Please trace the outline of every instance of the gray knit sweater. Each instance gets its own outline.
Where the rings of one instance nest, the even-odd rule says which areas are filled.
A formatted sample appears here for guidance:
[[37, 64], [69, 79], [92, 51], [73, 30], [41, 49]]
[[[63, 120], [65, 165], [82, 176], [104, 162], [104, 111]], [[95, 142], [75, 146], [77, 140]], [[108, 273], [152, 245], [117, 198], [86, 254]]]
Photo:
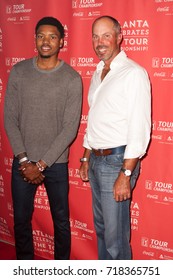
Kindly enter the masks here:
[[15, 156], [22, 152], [26, 152], [30, 161], [44, 160], [49, 167], [55, 162], [60, 163], [67, 162], [69, 146], [76, 136], [80, 118], [82, 97], [82, 83], [80, 75], [69, 65], [62, 61], [58, 67], [51, 70], [41, 70], [36, 67], [36, 58], [31, 58], [18, 63], [11, 70], [6, 92], [4, 114], [5, 128]]

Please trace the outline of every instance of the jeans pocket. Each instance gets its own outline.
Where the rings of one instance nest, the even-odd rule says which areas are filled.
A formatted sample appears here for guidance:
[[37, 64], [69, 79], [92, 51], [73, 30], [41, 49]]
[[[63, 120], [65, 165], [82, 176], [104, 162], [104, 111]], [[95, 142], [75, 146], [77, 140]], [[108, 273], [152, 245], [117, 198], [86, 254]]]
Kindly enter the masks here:
[[115, 167], [119, 167], [121, 168], [124, 158], [124, 153], [120, 153], [122, 154], [115, 154], [109, 155], [105, 157], [105, 162], [106, 164], [111, 166], [115, 168]]

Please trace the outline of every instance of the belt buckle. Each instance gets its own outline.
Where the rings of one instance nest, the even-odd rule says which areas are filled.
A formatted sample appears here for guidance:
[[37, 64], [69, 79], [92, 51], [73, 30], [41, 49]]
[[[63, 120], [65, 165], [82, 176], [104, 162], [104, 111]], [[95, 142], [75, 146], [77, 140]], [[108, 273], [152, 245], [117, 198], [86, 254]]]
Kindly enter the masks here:
[[103, 156], [104, 150], [103, 149], [100, 149], [100, 152]]

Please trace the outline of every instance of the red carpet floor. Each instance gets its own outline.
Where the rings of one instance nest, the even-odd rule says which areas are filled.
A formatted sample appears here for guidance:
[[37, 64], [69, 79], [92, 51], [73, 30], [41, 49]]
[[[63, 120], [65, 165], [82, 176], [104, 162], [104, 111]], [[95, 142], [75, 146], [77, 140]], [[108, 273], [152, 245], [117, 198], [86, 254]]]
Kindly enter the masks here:
[[[15, 251], [15, 247], [13, 245], [3, 242], [0, 241], [0, 260], [16, 260]], [[35, 260], [44, 260], [43, 258], [36, 256], [35, 255]]]

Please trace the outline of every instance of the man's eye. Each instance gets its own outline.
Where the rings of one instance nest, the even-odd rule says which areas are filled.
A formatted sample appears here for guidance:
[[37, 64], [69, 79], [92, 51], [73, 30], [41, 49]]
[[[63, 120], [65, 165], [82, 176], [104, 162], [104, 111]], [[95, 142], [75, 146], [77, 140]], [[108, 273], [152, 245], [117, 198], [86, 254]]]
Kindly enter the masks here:
[[106, 39], [110, 38], [110, 36], [111, 35], [107, 34], [104, 36]]
[[37, 35], [37, 39], [42, 39], [44, 37], [41, 35]]
[[54, 40], [58, 37], [56, 36], [51, 36], [51, 39]]
[[93, 40], [97, 40], [98, 37], [97, 36], [93, 36], [92, 38]]

